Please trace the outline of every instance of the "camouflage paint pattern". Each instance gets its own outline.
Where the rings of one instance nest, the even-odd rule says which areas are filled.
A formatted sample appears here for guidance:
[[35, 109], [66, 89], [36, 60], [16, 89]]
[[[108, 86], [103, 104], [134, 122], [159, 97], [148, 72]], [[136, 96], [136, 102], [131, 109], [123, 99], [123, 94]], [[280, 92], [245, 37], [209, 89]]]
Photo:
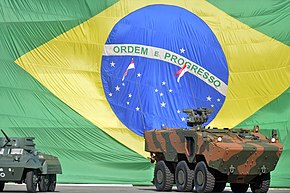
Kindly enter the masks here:
[[[267, 173], [274, 170], [277, 163], [282, 152], [282, 144], [276, 139], [275, 143], [272, 143], [270, 138], [263, 135], [258, 131], [252, 131], [248, 129], [235, 129], [237, 130], [222, 129], [178, 129], [167, 128], [162, 130], [153, 130], [145, 132], [145, 150], [152, 153], [152, 159], [164, 159], [171, 162], [178, 162], [181, 154], [186, 158], [188, 163], [194, 164], [202, 158], [207, 163], [208, 167], [216, 170], [228, 176], [227, 181], [233, 183], [248, 183], [258, 175], [263, 173]], [[217, 141], [220, 136], [223, 141]]]

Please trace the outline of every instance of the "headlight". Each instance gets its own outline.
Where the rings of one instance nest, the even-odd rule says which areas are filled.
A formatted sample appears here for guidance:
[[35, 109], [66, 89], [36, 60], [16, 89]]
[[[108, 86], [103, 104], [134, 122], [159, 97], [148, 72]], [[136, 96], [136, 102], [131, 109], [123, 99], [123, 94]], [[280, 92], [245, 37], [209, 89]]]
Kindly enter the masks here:
[[275, 143], [276, 142], [276, 138], [272, 137], [271, 139], [271, 143]]
[[222, 142], [222, 137], [220, 135], [217, 139], [218, 142]]
[[11, 149], [10, 154], [22, 154], [23, 153], [23, 149], [17, 148], [13, 148], [15, 149]]

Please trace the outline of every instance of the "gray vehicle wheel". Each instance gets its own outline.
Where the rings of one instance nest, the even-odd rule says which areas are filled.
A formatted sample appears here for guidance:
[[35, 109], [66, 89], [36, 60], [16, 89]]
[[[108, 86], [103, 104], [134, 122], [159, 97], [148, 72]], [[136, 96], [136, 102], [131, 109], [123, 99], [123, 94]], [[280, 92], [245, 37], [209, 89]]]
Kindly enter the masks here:
[[195, 168], [194, 177], [195, 190], [199, 193], [205, 193], [212, 192], [215, 184], [215, 179], [213, 175], [208, 171], [206, 164], [202, 161], [198, 162]]
[[223, 192], [225, 188], [226, 184], [226, 182], [216, 182], [213, 189], [213, 192]]
[[172, 188], [174, 179], [174, 175], [171, 171], [169, 167], [169, 163], [167, 163], [163, 161], [158, 161], [155, 167], [154, 172], [154, 180], [153, 178], [154, 184], [155, 186], [158, 191], [170, 191]]
[[253, 193], [267, 193], [269, 189], [270, 185], [270, 173], [266, 173], [268, 174], [264, 174], [256, 178], [255, 183], [251, 183], [250, 186], [251, 189]]
[[5, 186], [5, 182], [0, 182], [0, 192], [3, 192]]
[[56, 174], [50, 174], [49, 177], [49, 181], [48, 192], [54, 192], [56, 187]]
[[242, 183], [243, 184], [235, 183], [230, 183], [231, 189], [233, 193], [246, 193], [248, 189], [249, 185], [250, 184], [246, 184]]
[[26, 184], [27, 192], [34, 193], [36, 192], [38, 179], [37, 172], [33, 170], [26, 173]]
[[47, 192], [49, 187], [49, 175], [41, 175], [39, 178], [38, 183], [38, 187], [40, 192]]
[[188, 191], [192, 191], [193, 187], [193, 185], [194, 171], [189, 168], [187, 163], [185, 161], [181, 161], [177, 164], [175, 172], [175, 180], [177, 188], [177, 191], [183, 192]]

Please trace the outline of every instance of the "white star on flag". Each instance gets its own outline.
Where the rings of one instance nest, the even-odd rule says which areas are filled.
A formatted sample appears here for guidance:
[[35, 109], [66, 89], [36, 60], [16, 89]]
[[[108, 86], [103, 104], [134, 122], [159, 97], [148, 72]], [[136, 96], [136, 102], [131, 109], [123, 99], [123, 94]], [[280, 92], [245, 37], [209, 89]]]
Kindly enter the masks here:
[[185, 63], [182, 67], [182, 68], [179, 69], [174, 75], [174, 76], [178, 76], [177, 82], [179, 83], [180, 79], [188, 70], [186, 65]]
[[113, 94], [111, 93], [109, 93], [109, 95], [111, 98]]
[[139, 111], [141, 109], [138, 107], [136, 107], [136, 111]]
[[141, 73], [139, 73], [138, 72], [137, 77], [141, 77]]
[[128, 105], [131, 103], [128, 101], [125, 103]]
[[156, 92], [158, 92], [158, 89], [153, 90]]
[[162, 85], [166, 85], [166, 82], [164, 81], [163, 80]]
[[132, 96], [131, 92], [130, 94], [129, 92], [128, 97], [131, 98]]
[[160, 96], [163, 96], [165, 94], [161, 93], [160, 92]]
[[169, 89], [170, 94], [173, 90], [171, 89]]
[[109, 64], [111, 64], [111, 67], [115, 67], [115, 63], [113, 61]]
[[166, 103], [164, 102], [160, 103], [161, 105], [161, 107], [165, 107]]
[[133, 57], [131, 61], [131, 62], [127, 68], [123, 75], [122, 81], [124, 81], [124, 80], [128, 73], [128, 70], [133, 69], [135, 68], [134, 61]]
[[218, 97], [217, 102], [220, 102], [220, 99]]
[[125, 86], [125, 83], [123, 81], [122, 86]]
[[185, 121], [185, 118], [183, 117], [180, 119], [183, 121]]
[[116, 91], [120, 91], [120, 87], [118, 85], [115, 87]]
[[211, 105], [211, 107], [214, 107], [214, 105]]
[[180, 51], [181, 54], [185, 52], [185, 49], [183, 48], [181, 48]]
[[181, 111], [179, 110], [177, 110], [178, 115]]
[[207, 101], [211, 101], [212, 98], [209, 96], [206, 97]]

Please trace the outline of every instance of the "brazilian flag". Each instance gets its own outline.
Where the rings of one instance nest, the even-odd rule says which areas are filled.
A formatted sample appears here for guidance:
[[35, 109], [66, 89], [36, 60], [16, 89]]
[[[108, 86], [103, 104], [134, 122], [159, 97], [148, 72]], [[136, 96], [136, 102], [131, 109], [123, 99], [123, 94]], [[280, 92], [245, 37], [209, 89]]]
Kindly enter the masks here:
[[269, 136], [272, 129], [278, 129], [280, 141], [284, 144], [283, 153], [272, 176], [271, 185], [275, 187], [289, 187], [288, 164], [290, 160], [289, 130], [290, 122], [290, 24], [290, 0], [279, 0], [275, 1], [267, 0], [190, 0], [101, 0], [24, 0], [16, 1], [2, 0], [0, 4], [0, 126], [10, 136], [35, 136], [38, 150], [59, 156], [63, 169], [58, 181], [64, 183], [111, 183], [150, 184], [153, 177], [153, 164], [146, 158], [150, 155], [144, 151], [143, 131], [165, 127], [186, 127], [186, 115], [182, 113], [182, 108], [213, 107], [215, 110], [206, 125], [218, 127], [244, 127], [251, 128], [258, 123], [263, 133]]

